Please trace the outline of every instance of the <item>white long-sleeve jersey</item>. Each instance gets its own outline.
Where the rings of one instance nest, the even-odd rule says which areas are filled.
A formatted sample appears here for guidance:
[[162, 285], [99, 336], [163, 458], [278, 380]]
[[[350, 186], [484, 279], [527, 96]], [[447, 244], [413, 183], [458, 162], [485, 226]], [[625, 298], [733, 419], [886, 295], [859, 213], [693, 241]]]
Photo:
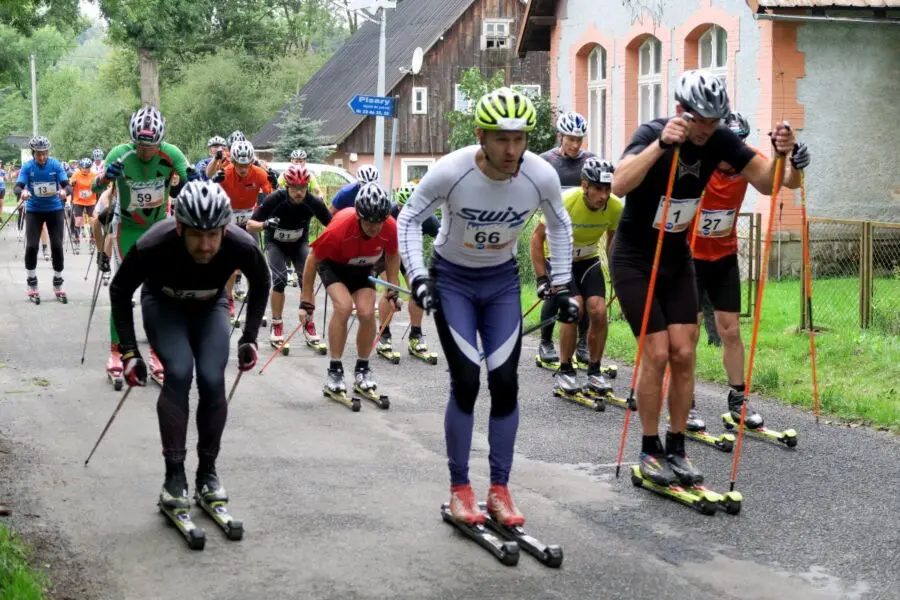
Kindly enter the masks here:
[[480, 147], [476, 145], [457, 150], [439, 160], [418, 185], [398, 219], [398, 232], [400, 255], [411, 281], [427, 274], [423, 251], [422, 223], [440, 207], [442, 213], [441, 226], [433, 247], [440, 257], [456, 265], [472, 268], [480, 268], [500, 265], [515, 257], [519, 233], [534, 212], [540, 207], [544, 215], [551, 258], [552, 285], [565, 285], [571, 280], [572, 233], [570, 217], [562, 205], [560, 179], [552, 166], [534, 153], [526, 151], [518, 175], [507, 180], [498, 181], [488, 178], [476, 164], [476, 154]]

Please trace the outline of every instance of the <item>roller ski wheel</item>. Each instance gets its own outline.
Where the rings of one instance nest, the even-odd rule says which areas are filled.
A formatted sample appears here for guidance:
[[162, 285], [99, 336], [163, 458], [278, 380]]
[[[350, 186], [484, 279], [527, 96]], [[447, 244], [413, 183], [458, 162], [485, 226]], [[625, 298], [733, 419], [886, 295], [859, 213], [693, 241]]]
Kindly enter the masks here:
[[553, 390], [554, 397], [555, 396], [571, 402], [590, 408], [596, 412], [605, 412], [605, 399], [589, 395], [581, 391], [573, 392], [566, 391], [556, 385]]
[[240, 541], [243, 537], [244, 530], [242, 522], [234, 518], [228, 511], [228, 497], [221, 485], [216, 491], [209, 491], [205, 487], [203, 493], [199, 490], [195, 489], [194, 501], [215, 523], [223, 532], [229, 540]]
[[261, 326], [263, 327], [267, 327], [268, 325], [268, 321], [267, 317], [263, 316], [261, 322]]
[[313, 349], [319, 354], [323, 356], [327, 353], [327, 344], [323, 342], [317, 333], [313, 322], [309, 321], [304, 329], [304, 335], [307, 346]]
[[487, 509], [486, 503], [479, 503], [479, 508], [485, 516], [485, 523], [486, 527], [503, 538], [510, 542], [515, 542], [519, 548], [531, 555], [544, 565], [550, 568], [559, 568], [563, 561], [563, 550], [561, 546], [555, 544], [551, 545], [545, 544], [527, 533], [522, 526], [508, 527], [493, 519]]
[[279, 351], [284, 356], [288, 356], [290, 353], [290, 343], [284, 344], [282, 342], [270, 341], [270, 344], [272, 348]]
[[110, 383], [113, 385], [113, 389], [118, 392], [122, 390], [124, 385], [124, 380], [120, 373], [116, 375], [109, 372], [107, 372], [107, 376]]
[[327, 345], [320, 341], [310, 340], [305, 341], [309, 347], [314, 350], [320, 355], [324, 356], [327, 352]]
[[611, 379], [616, 379], [618, 372], [616, 365], [607, 365], [605, 366], [601, 366], [601, 373], [607, 377]]
[[676, 482], [669, 485], [661, 485], [644, 476], [637, 464], [631, 467], [631, 480], [634, 487], [643, 488], [692, 508], [704, 515], [713, 516], [719, 509], [719, 504], [725, 500], [722, 496], [704, 488], [687, 488]]
[[506, 566], [514, 566], [518, 564], [520, 552], [518, 544], [514, 541], [505, 540], [487, 528], [485, 524], [470, 524], [458, 521], [452, 515], [449, 503], [443, 503], [441, 507], [441, 516], [443, 521], [452, 526], [458, 531], [492, 554], [500, 563]]
[[[771, 430], [763, 426], [753, 429], [745, 426], [744, 432], [757, 438], [772, 442], [777, 442], [783, 444], [788, 448], [796, 448], [798, 441], [797, 432], [793, 429], [789, 429], [782, 431], [777, 431]], [[738, 429], [739, 425], [730, 412], [722, 415], [723, 426], [730, 431]]]

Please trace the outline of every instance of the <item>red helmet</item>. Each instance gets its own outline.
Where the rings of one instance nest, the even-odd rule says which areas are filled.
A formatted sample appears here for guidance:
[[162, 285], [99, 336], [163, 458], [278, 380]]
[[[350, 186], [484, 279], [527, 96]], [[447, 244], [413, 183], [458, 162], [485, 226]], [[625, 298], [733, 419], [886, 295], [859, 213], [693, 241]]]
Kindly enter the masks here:
[[284, 177], [288, 186], [300, 186], [307, 185], [311, 179], [311, 175], [305, 165], [295, 164], [291, 164], [284, 173]]

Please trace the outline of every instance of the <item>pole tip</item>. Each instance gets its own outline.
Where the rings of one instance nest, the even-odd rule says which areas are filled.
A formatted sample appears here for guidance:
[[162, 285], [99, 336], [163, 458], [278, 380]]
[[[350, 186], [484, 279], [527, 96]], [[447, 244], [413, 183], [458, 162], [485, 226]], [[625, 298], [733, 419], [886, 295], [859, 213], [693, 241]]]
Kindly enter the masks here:
[[735, 487], [735, 481], [731, 480], [730, 485], [729, 491], [732, 492], [734, 491]]

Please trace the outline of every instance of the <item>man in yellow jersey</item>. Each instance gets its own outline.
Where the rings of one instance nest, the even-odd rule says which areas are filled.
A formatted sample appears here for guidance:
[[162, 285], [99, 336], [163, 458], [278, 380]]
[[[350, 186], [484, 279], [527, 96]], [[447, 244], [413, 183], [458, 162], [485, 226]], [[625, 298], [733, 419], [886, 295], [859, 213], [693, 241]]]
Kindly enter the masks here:
[[[608, 327], [605, 294], [605, 282], [599, 256], [599, 243], [605, 232], [607, 257], [623, 210], [622, 200], [611, 194], [614, 166], [608, 161], [591, 157], [586, 160], [581, 173], [581, 187], [570, 190], [563, 195], [563, 204], [571, 219], [573, 236], [572, 279], [570, 283], [571, 294], [583, 312], [586, 303], [590, 324], [588, 334], [589, 361], [588, 384], [592, 391], [601, 394], [610, 393], [611, 387], [602, 374], [600, 365], [607, 337]], [[572, 361], [576, 345], [576, 324], [560, 324], [560, 366], [555, 377], [556, 385], [562, 392], [570, 395], [581, 391]], [[535, 229], [531, 242], [531, 254], [540, 298], [545, 299], [550, 295], [549, 262], [549, 249], [546, 243], [544, 220]]]

